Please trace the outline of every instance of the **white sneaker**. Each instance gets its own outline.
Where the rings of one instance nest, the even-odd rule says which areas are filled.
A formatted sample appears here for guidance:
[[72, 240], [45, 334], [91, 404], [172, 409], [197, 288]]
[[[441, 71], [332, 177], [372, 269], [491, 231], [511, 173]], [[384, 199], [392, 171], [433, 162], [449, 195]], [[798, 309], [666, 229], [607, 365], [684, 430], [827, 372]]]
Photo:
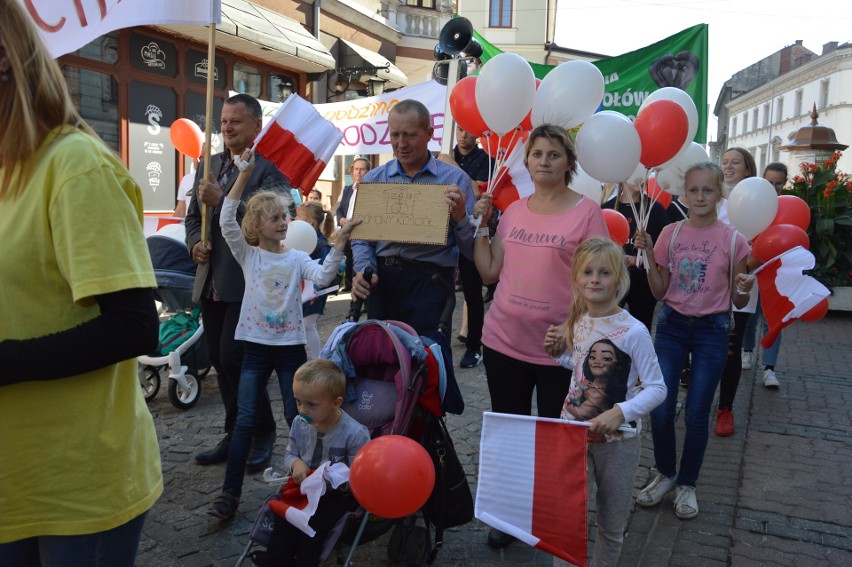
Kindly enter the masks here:
[[675, 511], [678, 518], [683, 519], [691, 519], [698, 515], [698, 509], [697, 500], [694, 487], [686, 486], [678, 486], [674, 503]]
[[675, 477], [667, 477], [653, 469], [654, 476], [649, 484], [638, 493], [637, 498], [637, 504], [644, 507], [649, 507], [658, 504], [663, 498], [663, 497], [674, 489], [676, 485]]
[[741, 369], [751, 369], [754, 361], [753, 352], [749, 351], [743, 351], [741, 359]]
[[763, 383], [766, 388], [775, 389], [779, 389], [780, 383], [776, 376], [775, 372], [771, 369], [765, 369], [763, 376]]

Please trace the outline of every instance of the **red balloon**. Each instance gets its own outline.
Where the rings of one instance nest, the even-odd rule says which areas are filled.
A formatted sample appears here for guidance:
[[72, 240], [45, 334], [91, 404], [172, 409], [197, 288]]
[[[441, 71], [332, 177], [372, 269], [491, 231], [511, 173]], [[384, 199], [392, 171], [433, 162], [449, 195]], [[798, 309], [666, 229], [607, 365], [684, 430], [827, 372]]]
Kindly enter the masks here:
[[665, 99], [659, 99], [649, 103], [644, 108], [640, 110], [634, 122], [634, 126], [639, 135], [642, 147], [640, 162], [647, 168], [658, 166], [670, 160], [677, 155], [685, 143], [688, 133], [688, 118], [682, 106], [674, 101]]
[[782, 195], [778, 197], [778, 210], [772, 225], [786, 224], [796, 226], [806, 231], [810, 224], [811, 215], [810, 210], [806, 202], [799, 197], [792, 195]]
[[823, 318], [827, 315], [829, 308], [829, 303], [828, 298], [825, 298], [816, 305], [800, 317], [801, 320], [811, 322], [817, 321]]
[[477, 77], [471, 76], [462, 79], [456, 84], [451, 93], [449, 99], [450, 107], [453, 118], [458, 125], [469, 134], [479, 137], [488, 129], [483, 119], [480, 114], [476, 103], [475, 90]]
[[197, 124], [191, 120], [186, 118], [179, 118], [172, 123], [169, 134], [171, 142], [179, 152], [191, 158], [197, 158], [201, 156], [203, 147], [204, 136], [201, 130]]
[[623, 246], [628, 242], [630, 230], [627, 219], [619, 212], [613, 209], [601, 209], [607, 226], [610, 238], [617, 243]]
[[[532, 121], [531, 116], [532, 108], [530, 111], [521, 123], [520, 126], [521, 129], [529, 131], [533, 129]], [[541, 83], [541, 79], [535, 78], [536, 86], [537, 91]]]
[[518, 128], [503, 135], [502, 140], [495, 132], [490, 132], [485, 136], [480, 137], [481, 144], [486, 153], [495, 158], [505, 159], [517, 145], [525, 143], [529, 136], [529, 131], [520, 130], [520, 125]]
[[787, 224], [771, 225], [756, 237], [753, 242], [752, 254], [755, 258], [764, 263], [789, 250], [797, 246], [802, 246], [807, 250], [809, 247], [809, 239], [805, 231], [796, 226]]
[[350, 486], [356, 500], [370, 512], [383, 518], [400, 518], [413, 514], [425, 504], [432, 492], [435, 481], [435, 472], [434, 465], [427, 451], [415, 441], [407, 437], [396, 435], [386, 435], [371, 440], [359, 450], [350, 467]]
[[664, 190], [658, 185], [656, 183], [655, 177], [649, 177], [645, 190], [646, 194], [653, 199], [656, 198], [657, 202], [661, 204], [664, 208], [668, 208], [672, 200], [672, 195]]

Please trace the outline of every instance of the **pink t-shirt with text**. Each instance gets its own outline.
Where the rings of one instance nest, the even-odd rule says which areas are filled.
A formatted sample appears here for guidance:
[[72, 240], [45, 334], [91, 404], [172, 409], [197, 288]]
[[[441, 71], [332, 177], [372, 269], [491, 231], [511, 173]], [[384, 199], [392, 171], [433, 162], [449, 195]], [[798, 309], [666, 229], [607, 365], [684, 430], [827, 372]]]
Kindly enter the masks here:
[[482, 340], [484, 345], [503, 354], [525, 362], [551, 366], [558, 364], [544, 352], [543, 343], [548, 327], [564, 323], [573, 298], [571, 268], [575, 249], [582, 241], [595, 236], [607, 236], [607, 230], [600, 207], [585, 197], [569, 210], [551, 215], [536, 214], [528, 209], [528, 197], [512, 203], [501, 218], [497, 230], [504, 253], [503, 266], [492, 304], [485, 317]]
[[[672, 247], [673, 258], [669, 259], [669, 245], [676, 223], [666, 225], [653, 249], [656, 263], [670, 270], [670, 283], [662, 301], [683, 315], [694, 317], [730, 311], [731, 302], [730, 271], [731, 241], [736, 228], [718, 220], [708, 227], [694, 228], [684, 223]], [[743, 234], [737, 233], [734, 260], [735, 264], [746, 258], [751, 249]]]

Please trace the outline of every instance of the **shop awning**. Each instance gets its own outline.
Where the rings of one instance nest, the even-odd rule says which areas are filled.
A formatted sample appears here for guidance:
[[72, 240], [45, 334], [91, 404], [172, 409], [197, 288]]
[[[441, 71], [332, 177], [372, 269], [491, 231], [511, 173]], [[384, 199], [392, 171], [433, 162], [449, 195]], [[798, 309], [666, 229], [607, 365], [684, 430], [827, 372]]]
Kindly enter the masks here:
[[[222, 0], [222, 24], [217, 27], [217, 47], [243, 54], [277, 65], [308, 73], [317, 73], [336, 68], [335, 59], [326, 48], [298, 22], [262, 6], [245, 0]], [[162, 25], [157, 27], [194, 39], [206, 44], [208, 39], [208, 28], [196, 26]]]
[[339, 51], [340, 67], [345, 68], [365, 68], [374, 67], [378, 69], [374, 72], [366, 72], [362, 74], [362, 80], [376, 79], [387, 81], [390, 88], [398, 88], [408, 86], [407, 76], [397, 67], [386, 58], [378, 53], [348, 41], [340, 39]]

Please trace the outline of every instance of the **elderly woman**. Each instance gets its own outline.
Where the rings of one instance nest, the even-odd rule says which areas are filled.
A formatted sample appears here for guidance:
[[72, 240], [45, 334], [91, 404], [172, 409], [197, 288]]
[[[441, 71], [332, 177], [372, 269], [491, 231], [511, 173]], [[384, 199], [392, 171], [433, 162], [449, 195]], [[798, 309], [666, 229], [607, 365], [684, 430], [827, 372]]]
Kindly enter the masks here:
[[[551, 125], [541, 125], [532, 131], [525, 148], [525, 162], [535, 186], [534, 193], [511, 204], [501, 218], [496, 234], [490, 240], [486, 226], [492, 213], [491, 196], [486, 194], [477, 203], [474, 214], [483, 216], [474, 243], [474, 261], [485, 285], [500, 281], [483, 326], [484, 361], [493, 412], [530, 415], [532, 410], [532, 395], [535, 390], [539, 416], [559, 418], [572, 375], [545, 352], [542, 341], [549, 327], [564, 324], [573, 299], [571, 267], [574, 251], [582, 241], [595, 236], [607, 236], [607, 230], [599, 204], [572, 190], [570, 185], [577, 168], [576, 154], [572, 140], [564, 129]], [[513, 538], [493, 529], [487, 542], [494, 547], [502, 547], [511, 542]]]
[[[62, 73], [18, 2], [3, 0], [4, 16], [0, 21], [0, 112], [5, 118], [7, 135], [0, 137], [0, 239], [4, 244], [0, 265], [0, 427], [0, 561], [5, 565], [72, 565], [132, 567], [146, 514], [163, 490], [156, 431], [138, 383], [136, 356], [151, 352], [158, 344], [158, 319], [152, 291], [156, 284], [142, 229], [141, 190], [124, 167], [81, 119], [70, 98]], [[92, 230], [91, 218], [108, 219]]]

